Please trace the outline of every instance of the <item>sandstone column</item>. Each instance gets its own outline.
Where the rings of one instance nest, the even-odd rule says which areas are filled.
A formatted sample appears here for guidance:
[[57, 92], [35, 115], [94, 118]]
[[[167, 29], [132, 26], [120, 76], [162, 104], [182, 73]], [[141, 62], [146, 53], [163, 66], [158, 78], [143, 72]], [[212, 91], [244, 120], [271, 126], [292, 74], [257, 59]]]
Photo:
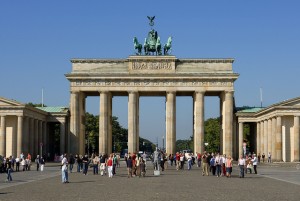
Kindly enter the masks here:
[[29, 152], [29, 118], [25, 116], [23, 118], [23, 138], [22, 149], [21, 153], [24, 153], [22, 154], [26, 155], [24, 154]]
[[18, 116], [17, 137], [17, 153], [16, 157], [19, 157], [22, 152], [23, 152], [22, 148], [23, 138], [23, 116]]
[[108, 93], [107, 91], [103, 91], [101, 92], [100, 93], [100, 105], [99, 130], [99, 153], [105, 153], [109, 154], [108, 151], [108, 120], [109, 122], [108, 113]]
[[48, 147], [47, 136], [47, 132], [46, 123], [44, 120], [42, 123], [42, 134], [43, 138], [42, 136], [43, 150], [43, 154], [44, 152], [46, 156], [48, 152]]
[[[86, 137], [85, 126], [85, 100], [86, 96], [84, 92], [79, 92], [78, 104], [79, 106], [79, 115], [78, 113], [79, 119], [78, 118], [79, 126], [79, 146], [78, 144], [79, 152], [82, 155], [86, 154], [85, 153], [85, 147], [86, 141], [85, 135]], [[65, 120], [64, 121], [65, 123]]]
[[35, 159], [38, 154], [39, 156], [39, 151], [38, 153], [39, 147], [39, 140], [38, 136], [39, 138], [39, 134], [38, 131], [39, 133], [38, 124], [39, 120], [35, 119], [34, 122], [34, 154], [33, 156]]
[[77, 92], [71, 91], [70, 106], [70, 113], [71, 117], [70, 118], [70, 149], [73, 154], [79, 154], [79, 122], [80, 124], [79, 117], [79, 92]]
[[167, 97], [166, 95], [166, 153], [169, 154], [175, 154], [176, 149], [175, 145], [176, 147], [176, 92], [174, 91], [170, 91], [166, 93]]
[[38, 140], [38, 144], [39, 150], [38, 154], [41, 156], [43, 156], [43, 135], [42, 131], [43, 133], [42, 126], [42, 122], [40, 119], [38, 122], [38, 137], [39, 135]]
[[66, 138], [65, 133], [65, 129], [66, 131], [65, 126], [65, 121], [61, 121], [60, 124], [60, 153], [63, 154], [66, 152], [65, 147], [65, 136]]
[[260, 154], [262, 155], [264, 152], [264, 145], [265, 145], [264, 141], [265, 143], [264, 139], [265, 141], [264, 134], [264, 121], [261, 121], [260, 124], [260, 130], [261, 128], [260, 132], [261, 140], [261, 145]]
[[244, 137], [243, 132], [244, 123], [243, 122], [239, 122], [239, 142], [238, 146], [239, 150], [238, 148], [239, 152], [239, 156], [242, 155], [244, 155], [243, 144], [243, 135]]
[[276, 158], [278, 161], [282, 161], [282, 154], [283, 156], [282, 149], [282, 121], [281, 116], [277, 116], [276, 129]]
[[33, 118], [29, 118], [29, 152], [33, 158], [34, 146], [34, 120]]
[[270, 119], [268, 119], [268, 153], [265, 154], [267, 154], [272, 151], [272, 120]]
[[1, 116], [1, 123], [0, 138], [0, 155], [5, 156], [6, 156], [6, 116]]
[[261, 135], [260, 130], [261, 132], [260, 127], [260, 122], [258, 122], [256, 123], [257, 127], [256, 126], [257, 133], [256, 131], [257, 135], [257, 139], [256, 143], [257, 145], [256, 154], [258, 155], [259, 152], [260, 154], [261, 146]]
[[138, 132], [138, 117], [137, 113], [138, 109], [138, 92], [132, 91], [130, 93], [129, 91], [128, 102], [128, 152], [132, 153], [137, 151], [137, 144], [136, 140], [138, 135], [140, 135], [136, 132]]
[[108, 150], [108, 154], [111, 153], [112, 153], [112, 126], [112, 94], [110, 93], [108, 93], [108, 146], [107, 144]]
[[275, 143], [276, 145], [276, 118], [273, 117], [272, 120], [272, 138], [271, 142], [272, 146], [271, 152], [272, 156], [272, 161], [277, 161], [276, 150]]
[[299, 116], [294, 116], [294, 162], [298, 162], [299, 160]]
[[267, 159], [268, 149], [268, 120], [265, 120], [264, 123], [264, 152], [263, 152], [266, 156]]
[[226, 91], [225, 94], [225, 132], [225, 145], [223, 153], [224, 154], [232, 156], [232, 135], [233, 129], [232, 131], [233, 119], [233, 91]]
[[198, 91], [194, 93], [194, 153], [198, 152], [199, 153], [203, 154], [204, 150], [204, 93], [206, 92], [202, 91]]

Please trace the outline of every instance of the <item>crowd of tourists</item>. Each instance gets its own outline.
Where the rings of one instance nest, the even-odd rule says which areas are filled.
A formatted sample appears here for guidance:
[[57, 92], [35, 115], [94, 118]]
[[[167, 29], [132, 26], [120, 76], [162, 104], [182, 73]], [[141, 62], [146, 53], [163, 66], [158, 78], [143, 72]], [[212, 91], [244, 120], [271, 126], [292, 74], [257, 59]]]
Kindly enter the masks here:
[[[158, 170], [165, 171], [170, 166], [175, 166], [177, 171], [180, 170], [184, 170], [186, 164], [187, 170], [191, 170], [195, 166], [200, 169], [203, 176], [209, 176], [210, 175], [220, 177], [224, 176], [230, 178], [231, 176], [233, 164], [233, 160], [231, 156], [222, 155], [218, 153], [212, 153], [204, 152], [203, 154], [199, 153], [194, 154], [190, 153], [177, 152], [176, 154], [167, 154], [160, 150], [156, 150], [151, 157], [154, 170]], [[92, 173], [96, 175], [100, 174], [102, 176], [106, 175], [110, 178], [117, 174], [117, 168], [120, 167], [120, 155], [115, 153], [109, 154], [110, 155], [103, 153], [99, 155], [93, 153], [90, 158], [88, 155], [69, 155], [65, 154], [60, 156], [62, 176], [62, 183], [69, 183], [68, 173], [77, 172], [87, 176], [88, 168], [92, 169]], [[7, 182], [12, 181], [11, 173], [14, 171], [27, 171], [31, 170], [32, 161], [34, 162], [37, 171], [43, 171], [44, 169], [45, 162], [44, 158], [38, 155], [33, 161], [30, 153], [25, 157], [23, 153], [21, 155], [15, 158], [11, 156], [4, 158], [0, 158], [0, 172], [7, 174]], [[147, 165], [147, 160], [148, 156], [144, 153], [126, 153], [124, 157], [127, 170], [127, 174], [128, 178], [135, 177], [143, 177], [146, 175]], [[239, 177], [243, 178], [248, 172], [257, 174], [257, 165], [260, 161], [260, 157], [257, 157], [255, 153], [240, 157], [237, 162], [239, 170]], [[272, 157], [268, 154], [268, 160]], [[148, 165], [152, 163], [149, 162]]]
[[[28, 153], [26, 157], [25, 156], [22, 152], [19, 157], [18, 155], [16, 158], [14, 156], [4, 157], [1, 156], [0, 159], [0, 173], [6, 173], [7, 175], [6, 182], [8, 182], [12, 181], [12, 172], [26, 171], [30, 171], [31, 170], [32, 162], [32, 158], [30, 154]], [[37, 169], [35, 170], [39, 171], [39, 168], [42, 172], [43, 171], [45, 163], [45, 162], [44, 158], [37, 155], [37, 156], [34, 161]]]

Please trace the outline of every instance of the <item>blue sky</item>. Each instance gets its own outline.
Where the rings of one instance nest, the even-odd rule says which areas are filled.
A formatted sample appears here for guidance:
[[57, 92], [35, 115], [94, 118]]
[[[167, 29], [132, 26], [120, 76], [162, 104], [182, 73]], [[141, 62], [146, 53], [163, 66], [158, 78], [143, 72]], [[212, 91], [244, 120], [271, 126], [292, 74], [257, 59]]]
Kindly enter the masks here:
[[[69, 104], [69, 84], [64, 75], [71, 71], [70, 58], [125, 58], [134, 53], [132, 39], [135, 35], [141, 40], [146, 36], [149, 29], [147, 16], [156, 15], [155, 28], [164, 43], [169, 35], [173, 35], [173, 54], [179, 58], [234, 58], [234, 71], [241, 75], [235, 83], [235, 98], [237, 106], [249, 105], [250, 106], [260, 106], [260, 86], [263, 90], [263, 105], [267, 106], [273, 103], [300, 96], [299, 85], [300, 65], [298, 60], [300, 51], [300, 2], [295, 0], [286, 1], [264, 0], [240, 1], [236, 0], [226, 1], [106, 1], [76, 1], [72, 0], [58, 1], [0, 1], [0, 96], [23, 102], [41, 102], [41, 89], [44, 88], [45, 104], [49, 106], [65, 106]], [[140, 135], [154, 141], [158, 138], [159, 144], [165, 132], [164, 121], [164, 97], [147, 98], [142, 97], [140, 105]], [[192, 97], [177, 97], [177, 138], [186, 139], [192, 134]], [[113, 114], [119, 117], [120, 123], [127, 128], [127, 97], [115, 97], [113, 101]], [[205, 98], [205, 118], [217, 117], [219, 113], [219, 107], [218, 98]], [[87, 107], [89, 112], [97, 114], [99, 110], [99, 98], [88, 98]]]

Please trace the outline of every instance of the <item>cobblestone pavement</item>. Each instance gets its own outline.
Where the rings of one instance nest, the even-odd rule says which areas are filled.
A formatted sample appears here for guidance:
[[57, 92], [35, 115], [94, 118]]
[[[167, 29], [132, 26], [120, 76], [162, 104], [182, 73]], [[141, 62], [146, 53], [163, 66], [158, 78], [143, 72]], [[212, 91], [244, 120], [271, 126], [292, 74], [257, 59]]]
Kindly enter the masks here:
[[279, 200], [299, 200], [300, 178], [300, 171], [296, 167], [290, 166], [262, 165], [258, 167], [258, 175], [252, 174], [248, 174], [242, 179], [238, 177], [238, 171], [237, 166], [233, 168], [233, 178], [210, 176], [202, 176], [200, 169], [194, 166], [192, 170], [176, 171], [174, 167], [170, 167], [159, 176], [153, 176], [153, 167], [149, 167], [145, 178], [127, 178], [126, 170], [124, 163], [117, 170], [117, 174], [112, 178], [108, 178], [108, 176], [92, 175], [91, 168], [86, 176], [80, 173], [73, 173], [69, 174], [69, 179], [70, 183], [62, 185], [59, 167], [52, 163], [51, 167], [47, 166], [44, 172], [38, 172], [33, 170], [28, 172], [13, 173], [13, 181], [10, 183], [4, 182], [6, 174], [0, 174], [0, 200], [28, 200], [32, 201], [37, 200], [104, 200], [128, 200], [132, 201], [137, 200], [166, 200], [170, 201], [175, 200], [221, 200], [225, 201], [240, 200], [270, 200], [274, 201]]

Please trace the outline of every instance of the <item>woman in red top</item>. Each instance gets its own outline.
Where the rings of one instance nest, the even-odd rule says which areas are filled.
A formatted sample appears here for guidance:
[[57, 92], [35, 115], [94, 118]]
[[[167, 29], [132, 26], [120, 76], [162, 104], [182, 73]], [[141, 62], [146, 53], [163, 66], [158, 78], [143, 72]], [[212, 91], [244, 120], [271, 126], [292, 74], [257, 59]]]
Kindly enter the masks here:
[[113, 176], [112, 170], [113, 166], [113, 156], [111, 153], [110, 156], [107, 161], [108, 171], [108, 175], [111, 179]]

